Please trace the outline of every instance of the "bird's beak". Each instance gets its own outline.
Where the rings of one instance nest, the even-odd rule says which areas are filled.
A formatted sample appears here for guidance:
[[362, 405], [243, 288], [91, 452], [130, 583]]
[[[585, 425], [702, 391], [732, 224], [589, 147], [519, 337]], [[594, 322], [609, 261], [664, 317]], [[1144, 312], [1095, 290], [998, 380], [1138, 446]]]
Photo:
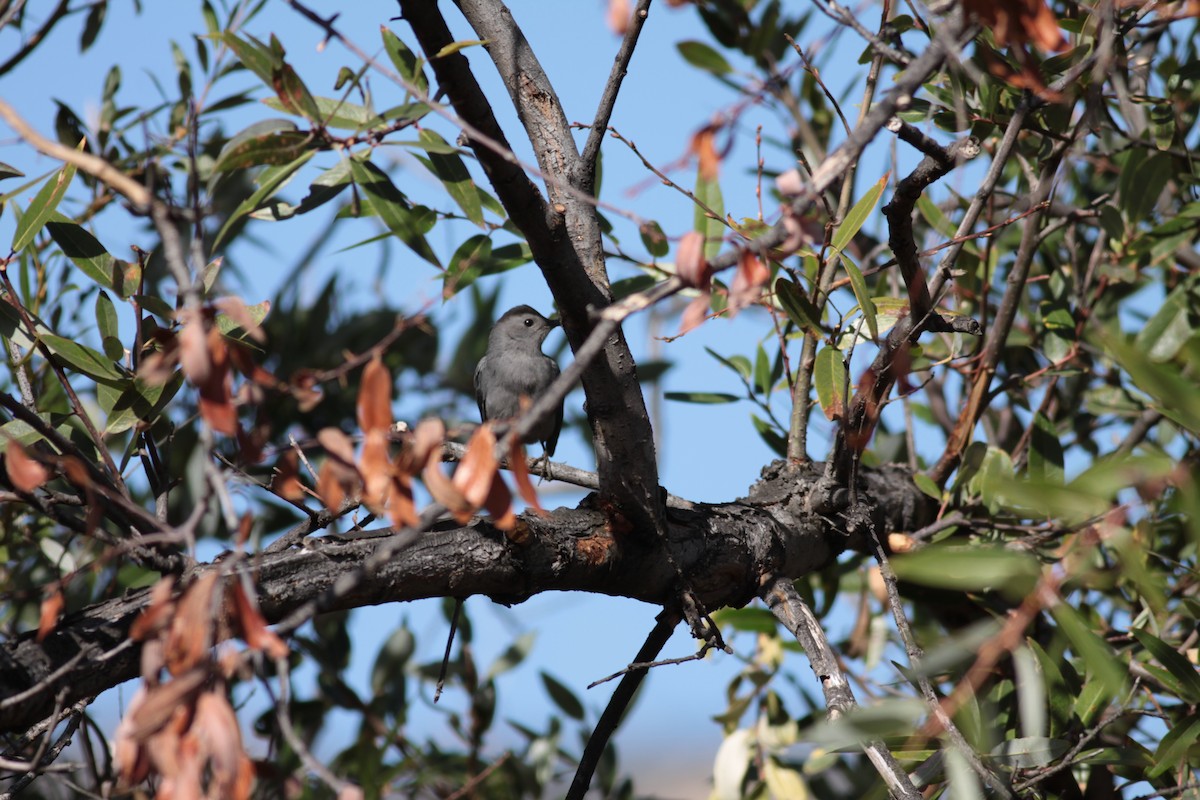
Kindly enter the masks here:
[[553, 318], [548, 320], [551, 329], [561, 327], [562, 323], [560, 318]]

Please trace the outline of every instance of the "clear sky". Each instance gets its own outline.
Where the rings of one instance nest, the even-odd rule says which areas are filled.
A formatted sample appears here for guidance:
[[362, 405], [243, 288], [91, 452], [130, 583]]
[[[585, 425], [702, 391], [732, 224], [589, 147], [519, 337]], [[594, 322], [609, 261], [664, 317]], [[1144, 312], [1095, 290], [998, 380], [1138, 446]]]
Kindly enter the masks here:
[[[479, 597], [469, 601], [481, 663], [487, 663], [520, 631], [538, 631], [533, 660], [501, 681], [499, 716], [537, 725], [550, 711], [537, 671], [547, 670], [578, 692], [594, 715], [602, 709], [612, 685], [585, 692], [585, 685], [624, 666], [651, 627], [656, 608], [629, 601], [585, 595], [547, 595], [508, 610]], [[100, 39], [84, 57], [76, 53], [82, 14], [63, 24], [30, 63], [0, 82], [0, 92], [34, 127], [51, 134], [57, 98], [88, 120], [97, 113], [106, 71], [116, 61], [123, 74], [119, 102], [144, 105], [175, 81], [170, 40], [193, 56], [193, 35], [204, 30], [197, 2], [149, 2], [140, 16], [132, 13], [132, 2], [115, 0]], [[623, 767], [635, 772], [639, 789], [684, 798], [702, 793], [721, 732], [709, 717], [724, 710], [725, 686], [742, 666], [736, 657], [721, 656], [656, 671], [618, 739]], [[660, 168], [682, 159], [692, 133], [718, 113], [731, 111], [738, 98], [732, 91], [686, 64], [674, 45], [685, 39], [711, 40], [693, 11], [653, 8], [611, 123]], [[674, 494], [700, 501], [728, 501], [744, 493], [773, 456], [752, 427], [749, 404], [704, 406], [653, 401], [663, 484]], [[602, 0], [567, 2], [515, 1], [511, 7], [556, 87], [570, 121], [590, 121], [619, 41], [605, 26]], [[703, 390], [743, 394], [741, 384], [703, 350], [753, 357], [756, 342], [774, 337], [764, 314], [750, 311], [733, 322], [715, 321], [669, 344], [654, 337], [676, 333], [678, 316], [651, 325], [646, 317], [631, 321], [626, 330], [637, 358], [667, 358], [675, 363], [662, 384], [667, 391]], [[377, 232], [368, 224], [348, 225], [314, 255], [314, 268], [301, 291], [314, 294], [332, 271], [341, 272], [347, 307], [369, 309], [378, 304], [380, 291], [409, 310], [441, 295], [440, 278], [432, 268], [398, 246], [382, 275], [372, 248], [343, 249]], [[611, 139], [605, 145], [603, 200], [656, 220], [673, 239], [692, 228], [693, 209], [685, 197], [653, 180], [623, 144]], [[335, 44], [318, 51], [322, 32], [281, 3], [271, 3], [246, 29], [261, 39], [274, 32], [315, 94], [330, 94], [338, 68], [357, 61]], [[260, 246], [245, 244], [229, 254], [246, 278], [241, 295], [251, 304], [276, 293], [283, 265], [295, 261], [309, 242], [311, 221], [254, 224], [251, 233]], [[356, 685], [365, 686], [377, 648], [402, 619], [418, 634], [423, 661], [439, 657], [446, 625], [436, 604], [362, 609], [353, 625]], [[787, 137], [779, 118], [752, 106], [741, 118], [721, 176], [726, 209], [736, 218], [756, 216], [754, 135], [760, 123], [766, 136]], [[312, 6], [325, 16], [337, 12], [339, 30], [370, 53], [381, 54], [379, 26], [384, 23], [413, 44], [394, 2], [313, 0]], [[856, 86], [842, 101], [848, 116], [857, 112], [860, 42], [847, 35], [822, 45], [818, 61], [835, 94]], [[533, 160], [486, 54], [478, 47], [466, 51], [520, 157]], [[494, 280], [502, 283], [501, 309], [525, 301], [549, 313], [552, 299], [532, 264]], [[441, 207], [440, 188], [401, 147], [386, 153], [403, 167], [404, 191]], [[0, 159], [34, 176], [57, 166], [35, 157], [0, 126]], [[454, 335], [470, 317], [469, 301], [462, 296], [433, 311], [446, 330], [444, 360], [453, 351]], [[856, 195], [892, 168], [889, 148], [878, 144], [863, 159]], [[96, 229], [114, 254], [149, 234], [121, 226], [111, 214]], [[594, 465], [590, 445], [575, 431], [564, 435], [557, 457], [583, 468]], [[461, 227], [434, 234], [431, 244], [445, 257], [470, 232]], [[231, 115], [229, 125], [243, 125], [280, 114], [255, 103]], [[376, 76], [371, 83], [380, 108], [396, 103], [397, 87]], [[809, 437], [812, 456], [823, 457], [829, 429], [820, 422]], [[636, 231], [625, 222], [617, 228], [624, 248], [641, 253]], [[695, 647], [681, 630], [663, 656], [682, 656]], [[475, 39], [450, 4], [442, 4], [459, 39]], [[665, 765], [693, 773], [687, 784], [654, 776]], [[581, 495], [546, 487], [549, 504], [574, 504]], [[801, 44], [816, 44], [829, 29], [822, 17], [811, 25]], [[671, 173], [685, 187], [694, 182], [694, 165]], [[11, 237], [13, 214], [0, 216], [0, 242]], [[0, 32], [0, 52], [10, 52], [16, 41], [12, 31]], [[792, 670], [816, 689], [806, 665], [797, 660]], [[790, 166], [778, 151], [767, 151], [769, 166]], [[437, 120], [430, 124], [453, 142], [456, 132]], [[614, 279], [635, 274], [627, 265], [612, 265]], [[294, 201], [304, 193], [299, 180], [283, 194]], [[324, 153], [313, 164], [330, 167], [337, 156]], [[583, 393], [575, 392], [567, 402], [578, 413]], [[787, 406], [781, 396], [775, 410], [786, 418]], [[474, 414], [466, 397], [459, 412]], [[916, 158], [900, 153], [902, 168]], [[881, 227], [878, 214], [867, 230]]]

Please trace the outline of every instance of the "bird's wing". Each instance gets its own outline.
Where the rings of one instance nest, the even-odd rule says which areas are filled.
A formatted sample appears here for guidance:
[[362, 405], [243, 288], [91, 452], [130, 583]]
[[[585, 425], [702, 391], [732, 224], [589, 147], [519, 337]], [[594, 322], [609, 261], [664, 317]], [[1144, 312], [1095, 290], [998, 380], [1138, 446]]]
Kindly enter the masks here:
[[480, 414], [481, 421], [487, 421], [488, 417], [486, 409], [485, 398], [482, 386], [482, 374], [485, 368], [487, 357], [486, 354], [478, 363], [474, 373], [474, 378], [475, 394]]
[[[549, 439], [543, 443], [545, 454], [549, 457], [553, 456], [561, 431], [564, 415], [564, 403], [560, 402], [556, 411], [553, 431]], [[560, 369], [557, 363], [552, 358], [546, 357], [552, 366], [552, 375], [550, 383], [559, 377]]]

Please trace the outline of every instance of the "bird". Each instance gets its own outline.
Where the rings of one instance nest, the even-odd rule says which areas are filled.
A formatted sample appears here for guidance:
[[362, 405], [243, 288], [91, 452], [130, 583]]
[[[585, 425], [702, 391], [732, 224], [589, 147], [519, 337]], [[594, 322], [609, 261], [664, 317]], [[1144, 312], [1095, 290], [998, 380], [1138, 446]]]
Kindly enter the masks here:
[[[542, 345], [548, 334], [561, 323], [546, 318], [530, 306], [522, 304], [510, 309], [500, 317], [490, 331], [486, 353], [479, 361], [474, 373], [476, 396], [482, 421], [514, 418], [522, 412], [522, 397], [528, 403], [536, 400], [561, 373], [557, 362], [542, 351]], [[541, 442], [545, 459], [553, 456], [561, 430], [563, 418], [563, 406], [560, 402], [555, 412], [538, 423], [525, 438], [525, 443]]]

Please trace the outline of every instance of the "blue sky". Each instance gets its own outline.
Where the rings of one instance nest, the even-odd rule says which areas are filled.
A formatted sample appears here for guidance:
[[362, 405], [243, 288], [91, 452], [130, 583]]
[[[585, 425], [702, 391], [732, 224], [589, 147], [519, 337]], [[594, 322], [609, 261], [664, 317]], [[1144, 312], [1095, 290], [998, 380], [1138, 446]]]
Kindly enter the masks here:
[[[583, 691], [585, 685], [624, 666], [649, 630], [657, 609], [631, 601], [578, 594], [540, 596], [509, 610], [478, 597], [469, 601], [481, 664], [501, 651], [516, 631], [537, 630], [538, 639], [531, 662], [502, 680], [500, 715], [536, 725], [550, 710], [537, 673], [544, 668], [577, 691], [597, 714], [612, 687]], [[76, 44], [83, 17], [66, 21], [30, 62], [4, 80], [3, 95], [34, 127], [51, 134], [57, 98], [88, 120], [96, 114], [106, 71], [115, 60], [121, 66], [123, 103], [144, 103], [175, 82], [170, 39], [192, 56], [192, 34], [204, 31], [197, 3], [146, 3], [143, 15], [133, 15], [130, 1], [114, 0], [103, 34], [89, 53], [78, 57]], [[735, 657], [719, 655], [706, 661], [657, 670], [618, 739], [625, 768], [635, 771], [641, 789], [689, 797], [701, 790], [722, 734], [709, 717], [724, 710], [725, 685], [743, 666]], [[685, 63], [674, 46], [683, 39], [710, 40], [693, 11], [653, 8], [611, 123], [659, 167], [679, 161], [693, 132], [737, 101], [735, 94]], [[754, 432], [747, 404], [710, 406], [653, 402], [662, 482], [674, 494], [700, 501], [728, 501], [744, 493], [773, 455]], [[514, 2], [511, 7], [556, 87], [569, 120], [590, 122], [619, 41], [605, 26], [602, 0], [561, 3]], [[731, 322], [715, 321], [670, 344], [652, 338], [676, 333], [678, 316], [652, 325], [643, 317], [627, 324], [627, 335], [638, 359], [667, 358], [676, 364], [662, 382], [667, 391], [701, 390], [742, 394], [741, 383], [703, 351], [752, 356], [757, 343], [774, 337], [767, 316], [751, 311]], [[368, 221], [345, 226], [317, 254], [302, 292], [315, 293], [333, 271], [341, 274], [347, 308], [375, 308], [380, 292], [412, 311], [441, 294], [440, 275], [399, 246], [382, 272], [377, 271], [378, 249], [343, 249], [378, 232]], [[657, 221], [671, 238], [692, 229], [693, 209], [683, 196], [653, 180], [625, 146], [610, 138], [605, 146], [603, 199]], [[330, 94], [339, 67], [357, 61], [335, 44], [318, 51], [322, 32], [280, 3], [273, 3], [246, 28], [261, 39], [276, 33], [293, 63], [316, 94]], [[252, 303], [274, 295], [282, 275], [275, 265], [292, 263], [309, 241], [311, 220], [254, 224], [251, 232], [261, 245], [244, 244], [228, 255], [243, 269], [242, 297]], [[422, 661], [438, 657], [446, 627], [437, 605], [421, 603], [361, 610], [353, 627], [356, 683], [364, 686], [377, 648], [402, 618], [418, 633]], [[721, 177], [726, 209], [736, 218], [756, 216], [754, 134], [760, 123], [766, 136], [785, 137], [778, 118], [753, 106], [740, 119]], [[395, 2], [313, 2], [320, 14], [339, 13], [338, 29], [370, 53], [381, 54], [379, 25], [388, 24], [412, 45], [407, 25], [387, 21], [398, 13]], [[854, 84], [843, 105], [848, 117], [857, 112], [860, 42], [847, 35], [823, 46], [822, 70], [835, 94]], [[523, 301], [549, 312], [552, 299], [532, 264], [485, 283], [501, 282], [501, 309]], [[504, 92], [480, 47], [466, 51], [520, 157], [532, 161]], [[375, 158], [399, 163], [405, 192], [441, 207], [440, 187], [398, 146]], [[35, 156], [0, 126], [0, 159], [36, 176], [57, 165]], [[97, 234], [114, 254], [148, 237], [108, 214], [97, 225]], [[893, 168], [887, 143], [874, 145], [862, 160], [856, 196]], [[434, 307], [444, 327], [447, 355], [471, 312], [465, 296]], [[574, 431], [561, 441], [557, 457], [583, 468], [593, 466], [590, 444]], [[472, 231], [449, 225], [430, 240], [444, 258]], [[233, 127], [280, 114], [256, 103], [229, 116]], [[370, 81], [379, 108], [398, 102], [397, 87], [376, 76]], [[663, 764], [679, 766], [695, 780], [683, 785], [651, 776]], [[809, 435], [812, 456], [823, 456], [829, 428], [819, 419]], [[640, 253], [635, 229], [613, 217], [624, 248]], [[670, 643], [663, 656], [685, 656], [695, 647], [682, 631]], [[547, 487], [547, 503], [573, 505], [581, 494]], [[449, 4], [443, 4], [458, 38], [475, 39]], [[829, 27], [818, 18], [801, 43], [816, 42]], [[671, 174], [684, 187], [694, 182], [694, 166]], [[282, 194], [292, 201], [302, 196], [305, 184], [300, 178]], [[11, 235], [13, 215], [0, 216], [0, 242]], [[766, 151], [769, 167], [790, 167], [778, 151]], [[792, 670], [816, 689], [806, 664], [796, 660]], [[429, 123], [451, 142], [457, 133], [439, 120]], [[0, 50], [12, 50], [14, 34], [0, 31]], [[612, 265], [614, 279], [635, 274], [628, 266]], [[337, 156], [323, 153], [312, 164], [329, 168]], [[916, 156], [900, 151], [900, 170], [915, 164]], [[968, 192], [961, 172], [948, 185]], [[583, 393], [575, 392], [567, 404], [578, 411]], [[257, 83], [248, 73], [239, 79], [248, 88]], [[880, 230], [878, 213], [866, 227]], [[775, 412], [787, 417], [782, 396]], [[474, 413], [467, 402], [458, 411]]]

